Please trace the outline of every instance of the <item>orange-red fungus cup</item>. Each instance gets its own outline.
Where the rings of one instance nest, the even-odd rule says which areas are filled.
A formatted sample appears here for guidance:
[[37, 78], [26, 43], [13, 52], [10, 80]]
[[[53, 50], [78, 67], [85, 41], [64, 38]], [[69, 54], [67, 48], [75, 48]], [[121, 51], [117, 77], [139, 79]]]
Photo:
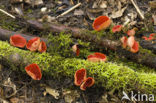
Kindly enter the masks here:
[[134, 36], [135, 34], [135, 29], [130, 29], [132, 30], [128, 30], [127, 33], [128, 36]]
[[124, 36], [120, 39], [121, 41], [123, 49], [124, 48], [128, 47], [127, 46], [127, 40], [128, 40], [126, 36]]
[[20, 35], [18, 34], [14, 34], [14, 35], [10, 37], [10, 44], [16, 47], [24, 48], [26, 44], [26, 39]]
[[36, 64], [31, 64], [27, 66], [26, 65], [25, 69], [27, 73], [32, 79], [37, 80], [41, 80], [42, 76], [41, 71], [38, 65]]
[[41, 41], [39, 47], [38, 46], [38, 51], [42, 53], [45, 52], [46, 52], [47, 48], [46, 43], [43, 41]]
[[39, 37], [35, 37], [31, 39], [31, 41], [30, 39], [26, 45], [27, 49], [31, 50], [29, 51], [34, 51], [38, 50], [40, 43], [40, 38]]
[[92, 26], [94, 30], [98, 31], [103, 30], [109, 27], [111, 23], [111, 22], [110, 18], [106, 16], [101, 16], [97, 17], [94, 21]]
[[82, 69], [76, 71], [74, 77], [75, 80], [74, 83], [76, 86], [80, 86], [82, 83], [86, 78], [87, 72], [86, 74], [86, 69], [82, 68]]
[[86, 80], [81, 84], [80, 89], [82, 90], [86, 90], [87, 87], [91, 87], [94, 83], [95, 82], [94, 78], [90, 77], [86, 78], [88, 79], [84, 79]]
[[75, 56], [79, 56], [80, 52], [80, 49], [79, 49], [77, 44], [73, 45], [72, 48], [73, 52], [77, 55]]
[[135, 41], [131, 49], [129, 50], [133, 53], [137, 53], [139, 50], [139, 43]]
[[108, 59], [107, 58], [106, 55], [101, 53], [97, 53], [99, 52], [95, 53], [94, 53], [88, 56], [87, 59], [88, 61], [95, 62], [101, 62], [99, 61], [104, 62]]
[[112, 30], [113, 33], [120, 32], [122, 29], [122, 25], [117, 25], [113, 27]]

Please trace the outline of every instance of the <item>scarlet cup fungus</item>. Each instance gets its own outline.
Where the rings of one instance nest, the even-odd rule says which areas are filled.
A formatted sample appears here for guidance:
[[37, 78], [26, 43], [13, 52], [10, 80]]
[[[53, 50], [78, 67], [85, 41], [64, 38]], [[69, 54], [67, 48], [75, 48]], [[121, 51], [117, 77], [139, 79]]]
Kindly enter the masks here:
[[135, 34], [135, 29], [130, 29], [132, 30], [128, 30], [127, 35], [130, 36], [134, 36]]
[[38, 46], [38, 51], [42, 53], [45, 52], [46, 52], [47, 48], [46, 43], [43, 41], [41, 41], [39, 47]]
[[92, 26], [94, 30], [98, 31], [103, 30], [110, 26], [111, 22], [110, 18], [106, 16], [100, 16], [98, 17], [94, 20], [94, 21]]
[[31, 41], [30, 39], [26, 45], [27, 49], [29, 49], [31, 51], [36, 51], [38, 48], [40, 44], [40, 38], [39, 37], [35, 37], [31, 39]]
[[113, 27], [112, 30], [113, 33], [120, 32], [122, 29], [122, 25], [117, 25]]
[[76, 44], [72, 46], [72, 49], [75, 54], [76, 52], [76, 56], [79, 56], [80, 52], [80, 49], [79, 49], [77, 44]]
[[127, 47], [127, 40], [128, 40], [126, 36], [124, 36], [120, 39], [122, 43], [122, 47], [125, 48]]
[[26, 39], [20, 35], [18, 34], [14, 34], [14, 35], [10, 37], [10, 44], [16, 47], [24, 48], [26, 44]]
[[76, 71], [74, 76], [75, 80], [74, 82], [76, 86], [80, 86], [82, 83], [86, 78], [87, 72], [86, 74], [86, 69], [82, 68], [82, 69]]
[[91, 87], [94, 83], [95, 82], [94, 79], [95, 78], [89, 77], [86, 79], [85, 80], [81, 85], [80, 88], [82, 90], [86, 90], [87, 87]]
[[135, 41], [131, 49], [130, 50], [131, 52], [136, 53], [139, 51], [139, 43]]
[[41, 71], [38, 65], [36, 64], [31, 64], [27, 66], [26, 65], [25, 69], [27, 73], [32, 79], [37, 80], [41, 80], [42, 76]]
[[131, 37], [128, 37], [127, 44], [131, 49], [134, 44], [135, 40], [134, 36], [130, 36]]
[[156, 35], [156, 33], [152, 33], [148, 36], [150, 37], [143, 36], [142, 38], [144, 38], [144, 40], [154, 40]]
[[96, 52], [97, 53], [92, 54], [87, 57], [87, 60], [93, 62], [101, 62], [99, 61], [105, 62], [107, 59], [105, 54], [100, 53]]

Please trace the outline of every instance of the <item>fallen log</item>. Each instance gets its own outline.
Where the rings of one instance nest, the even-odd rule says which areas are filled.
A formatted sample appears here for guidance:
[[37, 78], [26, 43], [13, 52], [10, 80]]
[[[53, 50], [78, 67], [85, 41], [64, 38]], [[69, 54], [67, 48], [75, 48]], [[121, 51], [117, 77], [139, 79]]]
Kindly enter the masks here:
[[[43, 23], [43, 24], [35, 20], [23, 20], [24, 23], [29, 25], [29, 26], [38, 30], [44, 31], [45, 30], [53, 32], [59, 33], [63, 31], [68, 33], [69, 32], [71, 33], [74, 38], [78, 38], [89, 42], [96, 43], [96, 45], [104, 47], [109, 49], [116, 50], [117, 48], [120, 44], [120, 42], [118, 41], [114, 41], [107, 39], [103, 38], [99, 39], [96, 34], [92, 33], [87, 30], [78, 28], [74, 28], [59, 24], [60, 25], [56, 24], [49, 24]], [[140, 46], [144, 47], [143, 48], [151, 50], [154, 53], [156, 53], [156, 42], [154, 43], [153, 44], [147, 41], [143, 40], [139, 40]]]
[[[108, 40], [106, 44], [105, 43], [107, 40], [108, 39], [105, 39], [104, 42], [102, 42], [103, 40], [100, 42], [101, 45], [107, 45], [108, 49], [109, 47], [114, 51], [121, 57], [123, 57], [123, 56], [128, 59], [133, 61], [134, 62], [135, 62], [148, 66], [152, 68], [156, 68], [156, 55], [152, 53], [147, 50], [143, 49], [140, 48], [140, 51], [137, 53], [132, 53], [124, 49], [120, 46], [119, 45], [120, 43], [113, 41]], [[9, 40], [10, 36], [14, 34], [20, 34], [28, 40], [34, 36], [32, 36], [28, 35], [19, 33], [18, 32], [14, 32], [2, 29], [1, 27], [0, 30], [0, 40]], [[41, 39], [47, 42], [48, 40], [45, 38], [43, 38]], [[113, 46], [110, 45], [112, 44]]]
[[[9, 43], [0, 41], [0, 62], [4, 65], [6, 61], [7, 60], [18, 68], [11, 68], [11, 69], [23, 71], [25, 73], [24, 67], [29, 64], [34, 63], [38, 64], [41, 69], [43, 74], [43, 78], [48, 75], [53, 77], [59, 80], [59, 78], [64, 77], [68, 77], [73, 79], [75, 71], [81, 68], [85, 68], [87, 71], [87, 76], [89, 76], [94, 77], [95, 81], [95, 85], [92, 87], [96, 88], [96, 86], [100, 86], [105, 88], [108, 90], [125, 90], [129, 92], [133, 90], [138, 90], [145, 93], [149, 93], [156, 94], [156, 84], [155, 86], [156, 80], [156, 74], [152, 73], [140, 73], [136, 72], [130, 68], [121, 64], [111, 63], [112, 62], [98, 63], [93, 63], [83, 59], [73, 58], [65, 58], [58, 55], [51, 55], [48, 53], [42, 53], [42, 54], [34, 52], [31, 52], [27, 50], [23, 50], [12, 46]], [[7, 59], [5, 61], [3, 58]]]

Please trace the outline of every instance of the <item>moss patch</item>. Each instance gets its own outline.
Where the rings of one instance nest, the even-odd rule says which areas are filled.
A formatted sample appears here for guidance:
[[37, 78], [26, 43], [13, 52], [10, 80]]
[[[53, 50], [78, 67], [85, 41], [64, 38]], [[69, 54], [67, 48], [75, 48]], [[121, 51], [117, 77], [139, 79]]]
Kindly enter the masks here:
[[[113, 89], [121, 89], [119, 88], [130, 90], [139, 89], [144, 91], [145, 92], [152, 93], [150, 92], [156, 91], [156, 74], [152, 73], [142, 73], [136, 72], [130, 68], [126, 66], [123, 65], [110, 62], [102, 63], [92, 63], [87, 61], [83, 59], [73, 58], [65, 58], [59, 55], [51, 55], [48, 53], [41, 53], [43, 54], [27, 51], [29, 50], [24, 50], [16, 48], [5, 42], [0, 41], [0, 55], [8, 59], [10, 58], [10, 55], [16, 52], [17, 53], [23, 58], [24, 58], [22, 62], [25, 62], [25, 64], [32, 63], [37, 63], [40, 67], [41, 68], [43, 73], [43, 77], [48, 74], [49, 75], [54, 77], [58, 79], [64, 76], [66, 76], [71, 78], [75, 77], [74, 76], [75, 71], [81, 68], [86, 68], [87, 70], [88, 76], [90, 76], [94, 77], [96, 82], [95, 82], [97, 86], [101, 86], [106, 88], [110, 90]], [[24, 67], [21, 66], [21, 68], [16, 69], [24, 71]]]

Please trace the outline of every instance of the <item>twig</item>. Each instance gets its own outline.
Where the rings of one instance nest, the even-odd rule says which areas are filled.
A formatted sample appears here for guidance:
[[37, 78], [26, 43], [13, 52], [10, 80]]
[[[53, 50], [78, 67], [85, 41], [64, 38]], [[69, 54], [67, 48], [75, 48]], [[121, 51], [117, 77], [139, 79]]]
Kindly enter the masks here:
[[58, 18], [67, 14], [73, 10], [81, 5], [81, 3], [79, 3], [77, 4], [71, 8], [64, 12], [55, 18]]
[[0, 10], [1, 12], [9, 16], [14, 19], [16, 19], [16, 17], [9, 13], [1, 9]]
[[132, 3], [136, 9], [139, 14], [142, 20], [143, 19], [145, 18], [143, 14], [141, 12], [139, 8], [134, 2], [134, 0], [131, 0]]

